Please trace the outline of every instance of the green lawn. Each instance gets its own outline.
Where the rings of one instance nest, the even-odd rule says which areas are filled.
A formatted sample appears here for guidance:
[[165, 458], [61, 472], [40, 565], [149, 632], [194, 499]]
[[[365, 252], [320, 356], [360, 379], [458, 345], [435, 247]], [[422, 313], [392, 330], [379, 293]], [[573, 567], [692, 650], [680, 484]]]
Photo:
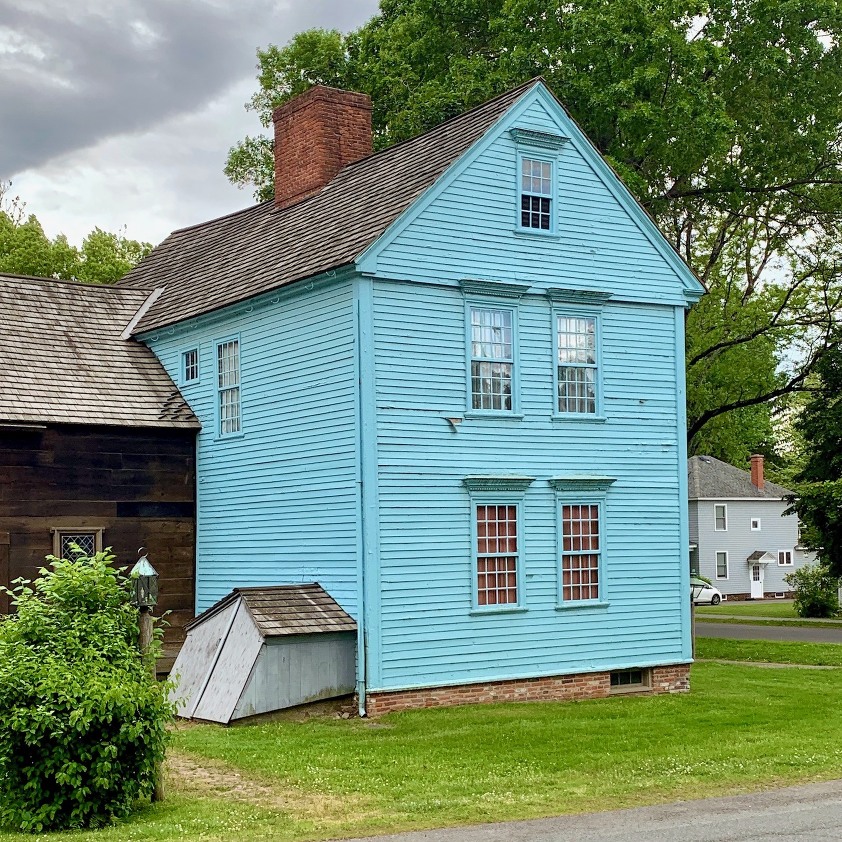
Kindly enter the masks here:
[[[496, 705], [398, 713], [377, 721], [326, 719], [224, 728], [209, 726], [186, 727], [176, 732], [173, 756], [177, 770], [166, 804], [145, 808], [129, 822], [103, 832], [36, 836], [0, 833], [2, 842], [38, 839], [53, 842], [143, 842], [157, 840], [235, 840], [247, 842], [337, 838], [410, 829], [588, 811], [739, 792], [802, 781], [836, 778], [842, 774], [842, 670], [775, 669], [707, 663], [693, 667], [693, 693], [677, 696], [615, 698], [581, 703]], [[810, 644], [801, 645], [800, 660], [808, 659]]]
[[758, 616], [780, 618], [799, 619], [795, 612], [791, 601], [764, 601], [760, 602], [748, 601], [734, 601], [721, 603], [717, 606], [697, 606], [696, 611], [697, 616], [706, 615], [730, 615], [751, 617]]
[[782, 642], [751, 640], [733, 640], [701, 637], [696, 640], [696, 658], [791, 664], [821, 665], [842, 667], [842, 644], [818, 644], [795, 642]]

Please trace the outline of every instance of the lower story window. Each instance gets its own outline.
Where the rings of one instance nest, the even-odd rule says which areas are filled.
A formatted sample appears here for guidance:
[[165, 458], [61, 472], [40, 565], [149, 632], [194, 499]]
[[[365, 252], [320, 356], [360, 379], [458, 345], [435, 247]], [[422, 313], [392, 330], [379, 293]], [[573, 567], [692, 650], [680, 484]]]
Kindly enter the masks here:
[[102, 529], [81, 527], [77, 528], [53, 528], [53, 553], [56, 557], [71, 560], [80, 555], [90, 556], [102, 551]]
[[476, 508], [476, 519], [477, 553], [476, 558], [477, 580], [477, 606], [516, 605], [518, 601], [517, 571], [519, 554], [518, 527], [518, 506], [514, 504], [478, 504]]
[[792, 550], [782, 550], [778, 552], [778, 565], [783, 566], [791, 566], [793, 563]]
[[599, 575], [601, 554], [599, 504], [591, 503], [562, 505], [562, 599], [566, 601], [599, 600]]
[[648, 688], [650, 684], [649, 675], [649, 671], [640, 669], [629, 669], [625, 670], [614, 671], [610, 673], [610, 686], [611, 692], [621, 692]]
[[718, 551], [716, 554], [716, 579], [728, 579], [728, 555], [727, 551]]

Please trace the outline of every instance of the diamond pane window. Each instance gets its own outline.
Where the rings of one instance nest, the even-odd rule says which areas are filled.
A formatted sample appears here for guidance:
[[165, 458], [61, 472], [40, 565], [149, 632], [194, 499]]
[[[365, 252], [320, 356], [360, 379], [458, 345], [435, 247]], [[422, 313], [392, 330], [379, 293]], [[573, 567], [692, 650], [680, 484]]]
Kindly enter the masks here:
[[199, 379], [199, 354], [198, 349], [192, 349], [183, 353], [183, 382], [188, 383]]
[[558, 413], [595, 414], [597, 409], [597, 375], [598, 371], [596, 341], [596, 318], [590, 317], [557, 316], [557, 347], [558, 358], [557, 365]]
[[599, 504], [562, 505], [562, 597], [564, 601], [599, 600], [599, 572], [601, 552], [600, 537]]
[[518, 545], [517, 522], [517, 505], [476, 505], [477, 561], [477, 602], [478, 606], [515, 605], [518, 600], [517, 585]]
[[230, 340], [217, 345], [217, 362], [219, 406], [219, 433], [223, 435], [240, 432], [241, 428], [240, 413], [240, 373], [239, 340]]
[[71, 559], [78, 555], [83, 554], [87, 556], [93, 555], [96, 551], [96, 533], [78, 533], [62, 533], [60, 537], [60, 554], [63, 559]]
[[550, 162], [522, 157], [521, 162], [521, 197], [520, 220], [522, 228], [528, 228], [548, 231], [552, 230], [552, 218], [551, 214], [552, 198], [552, 166]]
[[472, 307], [470, 312], [471, 320], [471, 384], [472, 408], [482, 410], [512, 410], [513, 352], [513, 310]]

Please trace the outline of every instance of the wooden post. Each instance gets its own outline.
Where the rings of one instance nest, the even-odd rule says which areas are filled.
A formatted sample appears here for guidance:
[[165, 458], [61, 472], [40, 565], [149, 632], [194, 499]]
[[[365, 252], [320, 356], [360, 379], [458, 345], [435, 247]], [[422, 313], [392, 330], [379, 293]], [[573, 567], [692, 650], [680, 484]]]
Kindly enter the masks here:
[[[156, 661], [150, 654], [153, 636], [152, 608], [142, 606], [139, 610], [139, 647], [143, 657], [147, 660], [153, 682], [157, 680], [156, 669]], [[163, 766], [159, 764], [156, 768], [154, 774], [154, 783], [152, 797], [152, 802], [162, 802], [164, 797]]]
[[691, 595], [690, 599], [691, 603], [691, 647], [692, 645], [691, 655], [695, 660], [696, 648], [696, 621], [695, 608], [696, 608], [691, 589]]

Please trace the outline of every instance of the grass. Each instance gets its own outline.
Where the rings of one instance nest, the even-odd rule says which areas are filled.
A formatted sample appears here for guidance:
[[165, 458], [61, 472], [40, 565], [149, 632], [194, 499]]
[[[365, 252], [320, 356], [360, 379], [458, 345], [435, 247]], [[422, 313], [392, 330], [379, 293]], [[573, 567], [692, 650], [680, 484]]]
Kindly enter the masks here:
[[792, 601], [769, 601], [757, 602], [739, 601], [723, 602], [716, 606], [696, 606], [696, 616], [710, 615], [756, 616], [790, 619], [799, 619], [795, 612]]
[[772, 641], [742, 640], [735, 640], [699, 637], [696, 641], [696, 658], [772, 663], [818, 665], [842, 667], [842, 645], [829, 643], [776, 642]]
[[786, 627], [827, 628], [834, 628], [842, 631], [842, 625], [839, 621], [799, 620], [744, 618], [734, 618], [710, 616], [697, 616], [696, 621], [724, 625], [740, 625]]
[[[168, 802], [143, 809], [128, 822], [100, 832], [28, 836], [0, 832], [1, 842], [162, 842], [166, 840], [236, 840], [252, 842], [322, 839], [625, 807], [735, 792], [838, 777], [842, 768], [842, 670], [813, 671], [705, 663], [693, 666], [693, 693], [677, 696], [615, 698], [591, 702], [494, 705], [393, 714], [378, 721], [326, 719], [224, 728], [201, 725], [178, 730], [173, 749], [181, 775], [171, 782]], [[809, 661], [809, 651], [834, 648], [808, 644], [765, 644], [774, 660], [780, 659], [779, 645]], [[702, 645], [741, 645], [736, 641], [702, 641]]]

